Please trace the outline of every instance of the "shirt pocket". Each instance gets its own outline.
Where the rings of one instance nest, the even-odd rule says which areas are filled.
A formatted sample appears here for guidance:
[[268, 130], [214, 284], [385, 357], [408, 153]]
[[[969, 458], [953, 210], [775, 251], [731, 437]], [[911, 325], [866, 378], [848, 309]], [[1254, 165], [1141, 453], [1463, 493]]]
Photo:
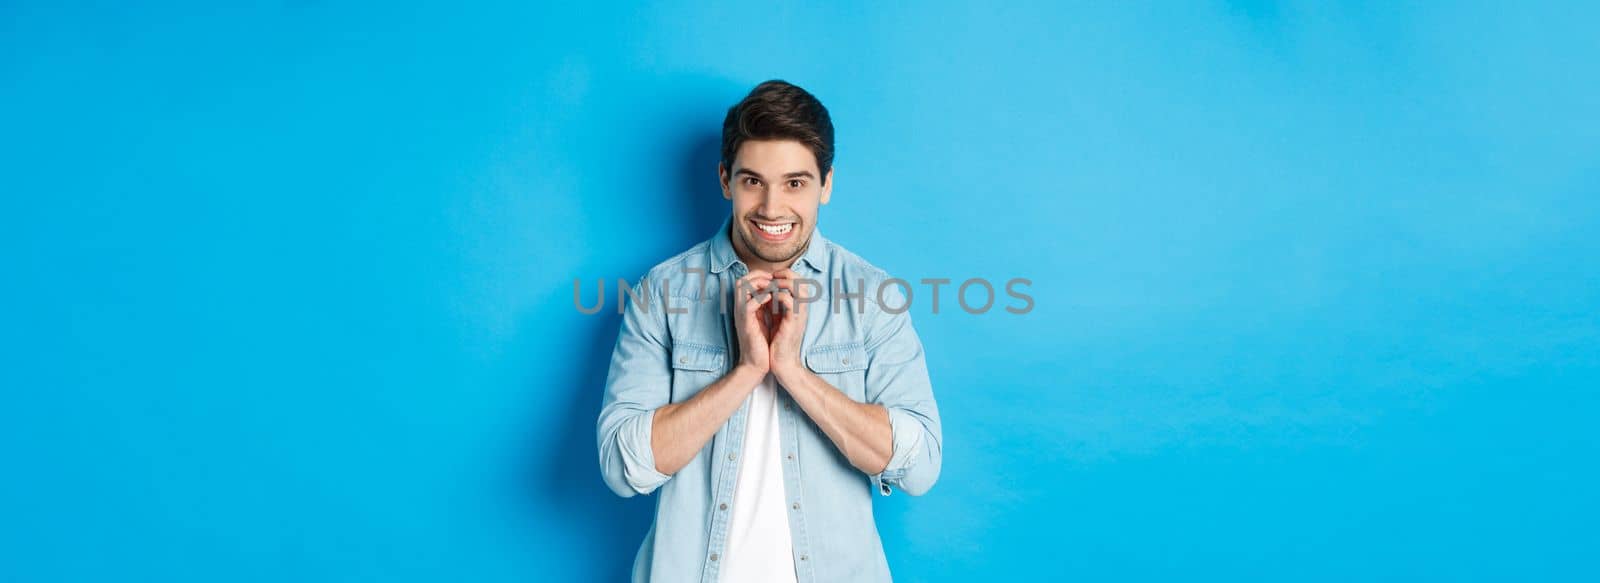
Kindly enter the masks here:
[[721, 377], [726, 369], [727, 350], [721, 347], [694, 343], [680, 342], [673, 344], [671, 352], [672, 381], [671, 402], [676, 403], [687, 400]]
[[856, 342], [816, 346], [806, 352], [805, 361], [808, 368], [853, 400], [864, 403], [865, 381], [867, 365], [867, 355], [861, 343]]

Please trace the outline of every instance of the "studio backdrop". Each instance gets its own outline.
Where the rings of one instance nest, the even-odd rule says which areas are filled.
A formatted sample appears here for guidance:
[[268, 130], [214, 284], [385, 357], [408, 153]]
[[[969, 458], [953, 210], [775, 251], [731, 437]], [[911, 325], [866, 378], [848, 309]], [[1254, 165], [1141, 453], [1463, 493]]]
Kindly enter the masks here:
[[[757, 82], [778, 78], [804, 86], [830, 108], [837, 131], [836, 186], [817, 223], [826, 236], [913, 284], [913, 316], [943, 418], [943, 474], [926, 496], [875, 497], [876, 522], [897, 581], [1596, 581], [1600, 340], [1600, 12], [1584, 3], [889, 3], [410, 4], [323, 2], [85, 4], [20, 0], [0, 6], [0, 581], [622, 581], [650, 523], [654, 497], [617, 498], [601, 481], [594, 434], [609, 356], [618, 334], [616, 284], [710, 236], [730, 211], [715, 179], [722, 115]], [[589, 305], [603, 284], [606, 309], [587, 315], [573, 305], [576, 284]], [[970, 278], [995, 282], [993, 306], [973, 314], [986, 294]], [[1027, 310], [1002, 285], [1026, 278]], [[943, 279], [937, 313], [925, 278]]]

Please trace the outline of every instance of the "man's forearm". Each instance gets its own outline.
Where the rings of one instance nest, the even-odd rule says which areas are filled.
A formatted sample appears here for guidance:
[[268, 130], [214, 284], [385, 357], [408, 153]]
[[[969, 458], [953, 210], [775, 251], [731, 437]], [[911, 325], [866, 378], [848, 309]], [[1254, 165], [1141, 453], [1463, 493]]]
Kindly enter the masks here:
[[704, 446], [740, 405], [753, 388], [762, 381], [765, 373], [742, 365], [737, 367], [686, 401], [666, 405], [654, 410], [651, 435], [651, 446], [658, 472], [670, 476], [686, 465]]
[[829, 438], [850, 463], [859, 470], [868, 474], [879, 474], [886, 468], [893, 454], [893, 434], [887, 409], [880, 405], [859, 403], [851, 399], [829, 383], [803, 367], [773, 371], [778, 380], [800, 407]]

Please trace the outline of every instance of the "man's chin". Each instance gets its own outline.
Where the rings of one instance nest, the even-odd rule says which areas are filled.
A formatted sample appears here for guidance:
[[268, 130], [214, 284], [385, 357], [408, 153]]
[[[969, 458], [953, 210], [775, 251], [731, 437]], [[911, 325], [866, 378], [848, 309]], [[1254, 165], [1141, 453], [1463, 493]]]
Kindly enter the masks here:
[[758, 245], [752, 249], [753, 253], [762, 260], [769, 263], [783, 263], [794, 259], [800, 254], [800, 248], [765, 248]]

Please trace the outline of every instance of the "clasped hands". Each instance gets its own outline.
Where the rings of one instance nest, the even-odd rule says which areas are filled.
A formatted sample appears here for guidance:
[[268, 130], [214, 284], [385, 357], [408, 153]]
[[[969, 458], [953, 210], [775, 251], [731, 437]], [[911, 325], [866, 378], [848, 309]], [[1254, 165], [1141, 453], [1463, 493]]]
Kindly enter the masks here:
[[807, 292], [801, 290], [808, 283], [815, 287], [815, 281], [800, 278], [790, 268], [774, 271], [752, 270], [736, 282], [734, 291], [735, 307], [735, 323], [740, 349], [740, 365], [763, 374], [770, 372], [781, 380], [804, 371], [800, 356], [806, 323], [807, 304], [814, 300], [817, 289], [807, 290], [814, 295], [799, 295]]

